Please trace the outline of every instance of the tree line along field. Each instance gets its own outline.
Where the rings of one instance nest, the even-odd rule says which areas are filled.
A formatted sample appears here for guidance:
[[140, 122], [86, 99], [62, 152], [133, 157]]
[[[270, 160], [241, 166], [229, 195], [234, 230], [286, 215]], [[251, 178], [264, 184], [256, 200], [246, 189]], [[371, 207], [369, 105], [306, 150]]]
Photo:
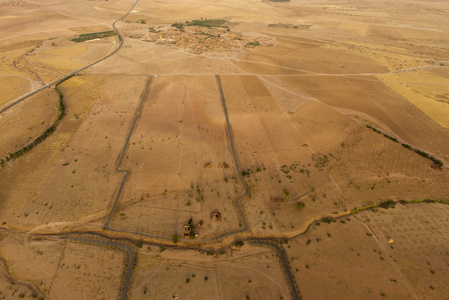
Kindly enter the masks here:
[[447, 294], [447, 227], [449, 159], [447, 116], [447, 4], [443, 2], [415, 2], [413, 7], [404, 1], [372, 3], [269, 1], [254, 2], [227, 0], [221, 6], [211, 1], [81, 1], [71, 3], [31, 2], [27, 5], [2, 5], [6, 16], [0, 19], [0, 86], [4, 92], [0, 97], [0, 290], [5, 298], [125, 299], [182, 298], [310, 299], [319, 298], [441, 299]]

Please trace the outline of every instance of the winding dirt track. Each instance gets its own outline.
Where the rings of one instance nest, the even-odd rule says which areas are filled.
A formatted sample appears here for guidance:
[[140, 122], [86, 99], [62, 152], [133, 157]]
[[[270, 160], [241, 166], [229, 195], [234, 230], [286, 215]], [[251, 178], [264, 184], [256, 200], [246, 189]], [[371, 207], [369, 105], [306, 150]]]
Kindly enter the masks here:
[[147, 97], [152, 79], [152, 76], [149, 76], [142, 94], [140, 103], [138, 108], [132, 125], [129, 133], [126, 139], [125, 144], [123, 149], [118, 163], [116, 167], [116, 171], [120, 173], [124, 173], [125, 175], [120, 186], [119, 190], [117, 194], [110, 213], [104, 227], [110, 229], [109, 225], [111, 220], [113, 216], [123, 189], [125, 183], [127, 179], [129, 174], [129, 170], [120, 169], [121, 165], [127, 149], [131, 137], [137, 122], [139, 118], [144, 101]]
[[261, 240], [257, 241], [249, 241], [250, 244], [255, 245], [268, 247], [272, 247], [278, 254], [280, 258], [282, 265], [287, 276], [287, 278], [291, 288], [293, 298], [296, 300], [302, 299], [296, 287], [295, 279], [294, 278], [291, 271], [290, 266], [288, 259], [288, 258], [285, 252], [278, 244], [273, 241], [265, 240]]
[[85, 243], [92, 244], [97, 244], [101, 245], [114, 247], [119, 248], [127, 252], [129, 256], [129, 260], [127, 270], [123, 287], [121, 299], [124, 300], [127, 298], [128, 289], [133, 269], [134, 262], [135, 260], [134, 253], [133, 249], [129, 246], [124, 244], [98, 240], [84, 238], [66, 237], [61, 237], [61, 239], [66, 240]]
[[[104, 225], [105, 232], [103, 234], [96, 232], [66, 232], [58, 238], [68, 241], [102, 245], [118, 248], [127, 252], [129, 256], [129, 260], [123, 286], [121, 300], [126, 299], [135, 261], [135, 254], [133, 248], [125, 244], [111, 241], [113, 237], [112, 233], [129, 233], [152, 238], [162, 241], [158, 244], [157, 242], [152, 244], [167, 246], [167, 241], [171, 241], [171, 237], [160, 235], [146, 233], [133, 230], [114, 228], [110, 225], [129, 174], [129, 170], [121, 169], [122, 162], [127, 150], [129, 142], [141, 113], [144, 102], [148, 96], [152, 80], [152, 76], [146, 74], [142, 74], [149, 77], [144, 87], [139, 105], [136, 111], [133, 123], [127, 136], [120, 158], [116, 167], [116, 172], [125, 174], [124, 176], [108, 217]], [[239, 233], [248, 232], [248, 236], [238, 240], [244, 240], [253, 245], [272, 248], [277, 252], [286, 275], [294, 299], [301, 299], [294, 277], [291, 271], [288, 258], [284, 250], [274, 239], [286, 238], [290, 239], [305, 234], [314, 222], [326, 219], [337, 219], [358, 213], [357, 211], [336, 217], [338, 218], [323, 217], [318, 220], [312, 220], [305, 230], [299, 233], [292, 233], [283, 237], [279, 236], [274, 236], [270, 238], [263, 238], [251, 237], [249, 232], [246, 218], [240, 203], [249, 193], [249, 189], [241, 174], [231, 126], [229, 120], [225, 97], [219, 75], [215, 75], [226, 120], [226, 126], [231, 150], [239, 179], [244, 188], [244, 193], [238, 197], [235, 201], [236, 206], [242, 222], [242, 225], [240, 229], [225, 233], [202, 240], [200, 242], [207, 242], [216, 241], [226, 237], [234, 236]], [[136, 0], [130, 9], [121, 17], [113, 22], [112, 26], [119, 39], [119, 44], [117, 48], [109, 54], [104, 57], [81, 68], [51, 83], [16, 100], [0, 110], [0, 114], [6, 111], [10, 108], [43, 90], [66, 80], [78, 74], [84, 70], [107, 59], [118, 52], [122, 47], [124, 43], [123, 36], [116, 27], [116, 23], [124, 19], [134, 8], [140, 0]], [[325, 76], [380, 75], [378, 74], [325, 74], [309, 72], [300, 76], [310, 76], [311, 74], [315, 76]], [[109, 239], [110, 240], [101, 240], [78, 237], [73, 237], [74, 233], [83, 234], [87, 234]], [[196, 246], [186, 238], [187, 246], [177, 247], [180, 249], [203, 249], [199, 246]], [[418, 69], [429, 68], [430, 66], [394, 71], [385, 74], [410, 71]], [[125, 240], [127, 239], [118, 237], [117, 239]], [[236, 240], [225, 246], [226, 248]], [[50, 236], [53, 234], [46, 234], [45, 235]]]
[[[110, 223], [113, 217], [123, 190], [125, 184], [129, 174], [129, 170], [122, 169], [120, 168], [128, 147], [128, 145], [137, 122], [140, 116], [144, 101], [147, 98], [152, 80], [152, 76], [149, 76], [144, 88], [138, 108], [137, 108], [133, 122], [127, 137], [118, 163], [116, 169], [117, 172], [125, 174], [119, 189], [107, 220], [105, 223], [104, 228], [110, 231], [122, 233], [129, 233], [169, 241], [172, 237], [142, 232], [135, 230], [115, 228], [111, 227]], [[247, 231], [248, 227], [244, 213], [240, 204], [241, 200], [249, 194], [249, 189], [241, 173], [233, 136], [228, 114], [226, 102], [219, 75], [215, 75], [226, 120], [226, 126], [231, 150], [239, 179], [244, 187], [244, 193], [238, 197], [235, 203], [242, 221], [242, 227], [237, 230], [224, 233], [201, 241], [206, 242], [214, 241], [240, 233]], [[296, 287], [295, 280], [290, 269], [287, 256], [281, 247], [269, 239], [258, 239], [248, 241], [252, 244], [260, 246], [271, 247], [278, 253], [289, 283], [294, 299], [300, 299], [299, 293]], [[129, 271], [126, 277], [125, 283], [129, 283], [132, 271], [131, 266], [131, 274]], [[190, 239], [184, 239], [187, 243]]]
[[8, 109], [25, 100], [31, 96], [36, 94], [41, 91], [54, 85], [56, 85], [66, 80], [82, 71], [86, 69], [107, 59], [117, 53], [122, 47], [124, 42], [123, 37], [119, 30], [116, 27], [116, 23], [124, 19], [134, 8], [138, 4], [139, 0], [136, 0], [132, 7], [122, 16], [118, 19], [113, 22], [112, 25], [113, 30], [115, 31], [119, 39], [119, 46], [113, 51], [109, 54], [104, 57], [85, 66], [65, 76], [46, 85], [16, 100], [0, 110], [0, 114], [8, 110]]
[[[111, 220], [113, 216], [123, 189], [129, 174], [128, 170], [119, 169], [127, 149], [129, 141], [133, 132], [140, 114], [144, 101], [147, 97], [153, 76], [149, 76], [144, 89], [138, 109], [126, 141], [116, 168], [117, 172], [125, 174], [113, 204], [111, 211], [105, 224], [104, 228], [113, 232], [130, 233], [147, 236], [154, 238], [166, 240], [170, 240], [170, 237], [144, 233], [137, 231], [113, 228], [109, 226]], [[228, 115], [226, 103], [219, 75], [215, 75], [225, 115], [229, 140], [238, 176], [240, 181], [244, 187], [244, 192], [235, 202], [242, 221], [242, 225], [241, 229], [221, 234], [203, 241], [212, 241], [243, 232], [248, 230], [247, 222], [240, 204], [241, 200], [249, 194], [249, 190], [241, 174]], [[0, 114], [6, 111], [21, 102], [45, 89], [58, 84], [80, 73], [80, 72], [105, 60], [117, 53], [122, 47], [124, 43], [123, 36], [116, 27], [116, 23], [122, 20], [132, 11], [140, 0], [136, 0], [130, 9], [121, 17], [113, 22], [112, 26], [119, 39], [119, 46], [112, 52], [104, 57], [81, 68], [34, 91], [16, 100], [0, 110]], [[95, 244], [116, 247], [126, 251], [129, 255], [129, 261], [122, 291], [122, 300], [126, 299], [131, 278], [135, 259], [134, 252], [132, 248], [124, 244], [85, 238], [75, 238], [68, 235], [64, 235], [59, 238], [71, 241]], [[279, 253], [291, 287], [293, 295], [296, 295], [294, 299], [299, 299], [292, 275], [289, 268], [287, 259], [284, 253], [279, 246], [272, 242], [260, 240], [254, 243], [259, 245], [273, 247]]]
[[[116, 23], [124, 19], [132, 11], [139, 1], [140, 0], [136, 0], [130, 9], [121, 17], [113, 22], [112, 26], [119, 39], [119, 45], [116, 49], [106, 56], [83, 67], [67, 75], [62, 78], [52, 82], [16, 100], [0, 110], [0, 114], [6, 111], [17, 104], [38, 93], [43, 90], [60, 83], [66, 80], [84, 70], [107, 59], [117, 53], [122, 47], [124, 42], [123, 37], [119, 30], [116, 27]], [[106, 241], [84, 238], [77, 238], [66, 235], [59, 237], [64, 240], [109, 246], [119, 248], [127, 252], [129, 256], [129, 260], [123, 286], [121, 299], [124, 300], [126, 299], [134, 265], [135, 257], [133, 248], [124, 244]], [[151, 77], [149, 77], [146, 87], [143, 99], [145, 99], [146, 94], [148, 91], [149, 85], [151, 81]], [[127, 170], [125, 174], [125, 177], [120, 188], [120, 193], [128, 174]], [[119, 164], [116, 171], [121, 172], [119, 169]], [[123, 159], [123, 154], [120, 161]], [[115, 208], [116, 203], [115, 201], [114, 206]], [[130, 136], [131, 135], [132, 131], [131, 129]], [[15, 63], [13, 64], [17, 67]], [[133, 126], [134, 129], [135, 122]]]

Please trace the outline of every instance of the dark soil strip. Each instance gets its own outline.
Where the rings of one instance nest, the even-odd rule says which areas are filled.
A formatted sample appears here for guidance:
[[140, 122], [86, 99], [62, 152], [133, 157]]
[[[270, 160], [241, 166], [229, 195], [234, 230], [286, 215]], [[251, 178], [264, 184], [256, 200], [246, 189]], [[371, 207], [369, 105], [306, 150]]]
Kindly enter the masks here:
[[127, 252], [129, 256], [129, 260], [127, 270], [125, 277], [124, 284], [122, 290], [122, 294], [121, 299], [126, 300], [130, 281], [133, 270], [134, 263], [135, 259], [133, 249], [129, 246], [123, 244], [106, 241], [91, 239], [82, 238], [66, 237], [62, 237], [61, 239], [72, 241], [85, 243], [92, 244], [96, 244], [113, 247], [118, 248]]
[[65, 114], [65, 108], [63, 100], [63, 96], [58, 87], [59, 84], [55, 86], [55, 90], [59, 96], [59, 113], [55, 122], [40, 135], [36, 138], [29, 144], [21, 149], [9, 154], [5, 159], [0, 159], [0, 164], [3, 168], [4, 163], [12, 159], [14, 160], [27, 153], [42, 142], [56, 130], [59, 121], [61, 121]]
[[131, 137], [141, 113], [142, 106], [144, 101], [147, 97], [150, 85], [152, 80], [152, 76], [149, 76], [145, 86], [145, 88], [141, 98], [140, 104], [136, 111], [136, 114], [132, 125], [124, 146], [118, 163], [116, 167], [116, 171], [120, 173], [124, 173], [125, 175], [120, 186], [119, 190], [117, 194], [110, 213], [104, 227], [108, 229], [112, 229], [109, 226], [111, 220], [117, 207], [118, 202], [122, 192], [124, 186], [129, 174], [129, 170], [120, 169], [121, 165], [127, 149]]
[[249, 241], [250, 244], [260, 246], [272, 247], [278, 254], [280, 258], [281, 262], [289, 283], [292, 294], [293, 299], [298, 300], [302, 299], [298, 290], [296, 284], [294, 277], [292, 274], [290, 266], [288, 260], [287, 255], [284, 250], [284, 249], [279, 246], [276, 242], [267, 240], [263, 240], [265, 241]]

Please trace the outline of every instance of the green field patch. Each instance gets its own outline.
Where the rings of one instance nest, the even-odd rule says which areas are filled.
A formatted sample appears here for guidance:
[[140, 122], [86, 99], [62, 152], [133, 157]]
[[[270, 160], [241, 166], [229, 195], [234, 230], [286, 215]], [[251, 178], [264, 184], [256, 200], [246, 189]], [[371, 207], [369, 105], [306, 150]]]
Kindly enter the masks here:
[[226, 27], [222, 25], [227, 22], [227, 20], [221, 19], [205, 19], [203, 20], [196, 20], [188, 21], [186, 22], [186, 26], [199, 26], [212, 28], [213, 27]]
[[71, 41], [78, 42], [82, 42], [99, 38], [103, 38], [117, 35], [115, 31], [105, 31], [103, 32], [99, 32], [83, 34], [80, 34], [78, 38], [71, 39]]

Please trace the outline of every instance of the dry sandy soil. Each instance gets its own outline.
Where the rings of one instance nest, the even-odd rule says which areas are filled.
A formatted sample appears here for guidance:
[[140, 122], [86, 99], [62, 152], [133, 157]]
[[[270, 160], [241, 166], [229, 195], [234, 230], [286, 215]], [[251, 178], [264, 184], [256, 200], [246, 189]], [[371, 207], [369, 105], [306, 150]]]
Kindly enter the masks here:
[[432, 205], [426, 204], [404, 205], [399, 204], [387, 210], [382, 208], [339, 219], [334, 223], [315, 222], [307, 233], [290, 241], [284, 245], [291, 259], [291, 264], [304, 299], [325, 299], [330, 297], [341, 299], [351, 298], [356, 299], [378, 299], [383, 297], [393, 299], [445, 299], [449, 291], [447, 286], [449, 255], [447, 248], [448, 238], [444, 231], [448, 222], [448, 207], [444, 205]]
[[[120, 297], [121, 279], [128, 259], [126, 254], [119, 249], [97, 245], [93, 243], [82, 243], [69, 240], [48, 240], [23, 236], [11, 236], [3, 233], [0, 251], [7, 268], [2, 272], [6, 272], [6, 280], [13, 278], [20, 278], [18, 288], [7, 288], [1, 291], [6, 299], [48, 297], [60, 299], [79, 299], [83, 298], [108, 299]], [[32, 291], [25, 291], [23, 287], [27, 287]]]
[[[449, 4], [444, 1], [319, 1], [192, 1], [79, 0], [75, 1], [0, 0], [0, 258], [0, 298], [85, 299], [299, 299], [445, 299], [449, 293], [448, 253], [449, 149]], [[8, 155], [28, 146], [58, 119], [60, 99], [54, 83], [58, 80], [65, 113], [53, 132], [28, 152], [11, 160]], [[78, 42], [71, 40], [81, 35], [113, 30], [112, 23], [121, 18], [115, 25], [120, 34]], [[190, 20], [222, 19], [218, 27], [191, 26]], [[445, 164], [442, 168], [406, 147], [421, 150]], [[362, 209], [392, 200], [396, 208]], [[254, 241], [270, 241], [271, 246], [255, 246]], [[411, 203], [432, 199], [440, 203]]]
[[175, 250], [149, 246], [144, 245], [140, 251], [134, 277], [134, 287], [129, 298], [136, 299], [168, 299], [175, 295], [182, 299], [220, 298], [236, 299], [248, 297], [252, 299], [270, 299], [289, 298], [289, 287], [283, 279], [285, 276], [280, 266], [275, 252], [268, 248], [245, 245], [239, 249], [235, 247], [219, 254], [212, 255], [191, 250], [185, 251]]
[[[238, 228], [239, 221], [233, 202], [240, 185], [230, 179], [237, 176], [226, 134], [225, 119], [215, 81], [214, 76], [181, 76], [157, 78], [151, 86], [150, 95], [145, 101], [145, 106], [141, 113], [138, 124], [130, 141], [129, 150], [122, 166], [131, 172], [118, 209], [120, 218], [114, 218], [114, 226], [129, 228], [137, 228], [142, 231], [182, 236], [184, 224], [192, 217], [195, 222], [204, 221], [200, 234], [205, 237]], [[222, 211], [222, 220], [218, 221], [210, 219], [210, 214], [215, 211]], [[220, 161], [228, 164], [230, 168], [219, 168]], [[204, 168], [204, 163], [212, 163], [212, 168]], [[224, 178], [231, 180], [225, 183]]]

